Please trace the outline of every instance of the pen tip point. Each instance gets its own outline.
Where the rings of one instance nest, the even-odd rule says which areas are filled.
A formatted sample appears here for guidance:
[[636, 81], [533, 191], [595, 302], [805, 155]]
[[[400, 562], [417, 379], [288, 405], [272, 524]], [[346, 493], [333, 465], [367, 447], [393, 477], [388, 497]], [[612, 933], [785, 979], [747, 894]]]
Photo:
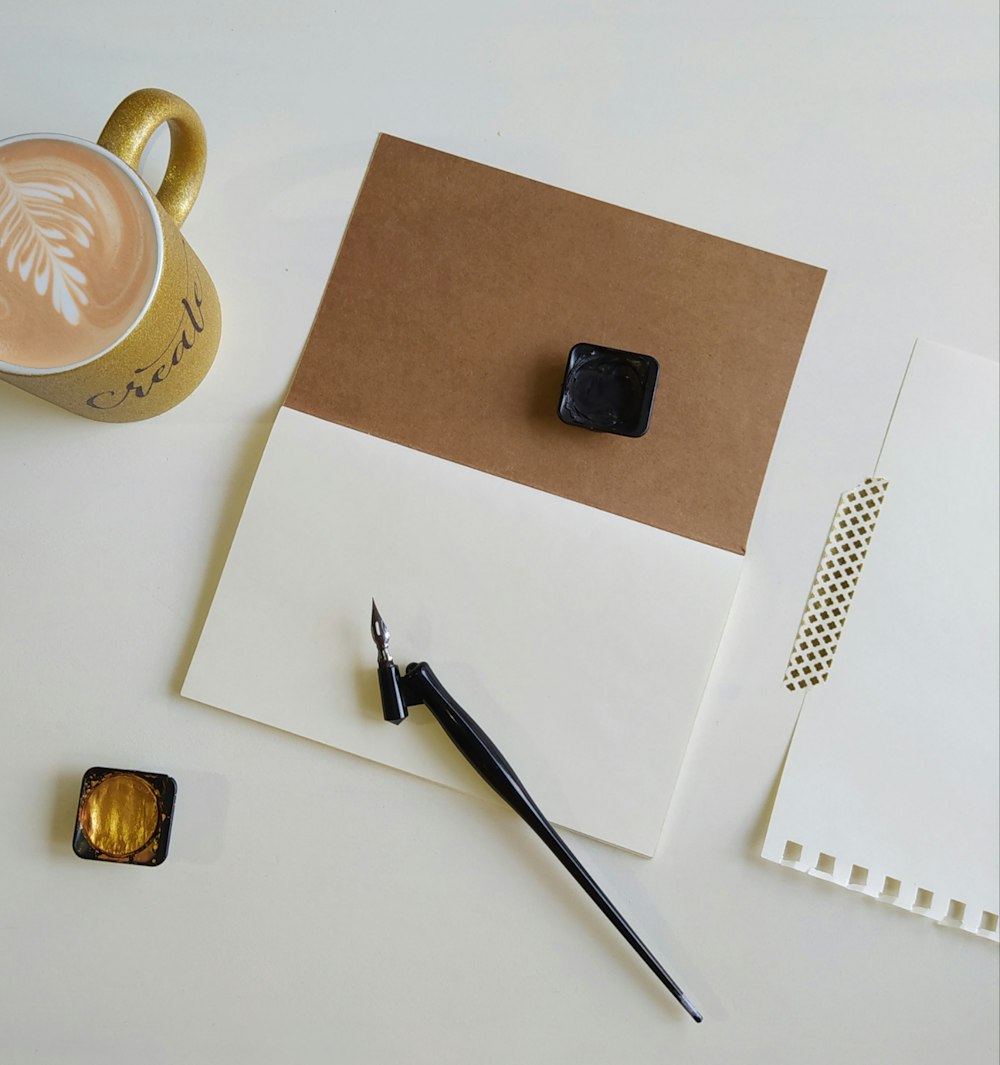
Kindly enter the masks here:
[[700, 1024], [703, 1020], [703, 1016], [686, 995], [681, 993], [678, 997], [681, 1004], [695, 1022]]

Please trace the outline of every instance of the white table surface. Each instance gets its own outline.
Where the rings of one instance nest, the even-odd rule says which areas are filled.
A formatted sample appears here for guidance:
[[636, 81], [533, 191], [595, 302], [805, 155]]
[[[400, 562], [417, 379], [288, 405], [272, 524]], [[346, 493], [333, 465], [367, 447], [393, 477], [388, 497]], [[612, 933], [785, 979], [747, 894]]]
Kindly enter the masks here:
[[[144, 84], [173, 89], [199, 109], [210, 135], [209, 173], [184, 232], [215, 277], [225, 310], [223, 343], [212, 374], [185, 404], [151, 422], [112, 427], [80, 419], [0, 384], [0, 1062], [32, 1062], [654, 1063], [992, 1063], [998, 1055], [998, 948], [759, 859], [769, 806], [800, 700], [781, 689], [782, 670], [839, 491], [870, 473], [912, 342], [919, 336], [997, 357], [997, 17], [993, 2], [448, 3], [125, 3], [28, 5], [11, 1], [0, 14], [0, 135], [49, 130], [94, 138], [120, 98]], [[294, 368], [379, 129], [830, 269], [761, 496], [740, 589], [657, 856], [650, 862], [588, 841], [574, 841], [582, 857], [704, 1011], [705, 1024], [692, 1025], [521, 823], [500, 805], [480, 802], [182, 699], [177, 695], [271, 423]], [[155, 871], [78, 861], [69, 845], [80, 775], [93, 764], [166, 770], [181, 789], [169, 860]], [[165, 143], [160, 137], [145, 173], [154, 181]]]

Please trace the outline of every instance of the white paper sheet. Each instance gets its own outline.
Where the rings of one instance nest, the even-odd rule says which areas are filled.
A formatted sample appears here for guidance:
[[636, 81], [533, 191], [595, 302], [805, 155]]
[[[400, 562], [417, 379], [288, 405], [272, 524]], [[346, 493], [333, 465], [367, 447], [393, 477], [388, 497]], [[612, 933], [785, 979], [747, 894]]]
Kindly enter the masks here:
[[764, 846], [763, 856], [995, 939], [1000, 859], [998, 723], [998, 604], [1000, 600], [998, 512], [998, 370], [995, 362], [923, 342], [916, 345], [875, 471], [889, 486], [828, 682], [807, 692], [789, 752]]
[[642, 854], [654, 851], [740, 572], [742, 557], [283, 408], [276, 420], [183, 690], [191, 698], [478, 795], [492, 795], [422, 708], [397, 728], [383, 722], [379, 708], [374, 647], [368, 630], [374, 596], [393, 636], [391, 649], [399, 665], [426, 659], [446, 686], [497, 743], [547, 816], [556, 824]]

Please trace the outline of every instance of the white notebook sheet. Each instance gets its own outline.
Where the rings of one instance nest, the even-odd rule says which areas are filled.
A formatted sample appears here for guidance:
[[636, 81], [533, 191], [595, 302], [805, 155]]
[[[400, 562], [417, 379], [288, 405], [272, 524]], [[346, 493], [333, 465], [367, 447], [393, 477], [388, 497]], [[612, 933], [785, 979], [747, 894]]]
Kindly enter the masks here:
[[393, 635], [391, 649], [399, 665], [423, 659], [503, 752], [553, 823], [647, 856], [655, 851], [698, 707], [735, 591], [742, 557], [282, 407], [277, 417], [182, 692], [191, 698], [476, 795], [492, 796], [426, 710], [416, 709], [400, 727], [384, 723], [379, 709], [375, 649], [368, 630], [373, 596]]
[[789, 750], [763, 850], [764, 857], [996, 940], [1000, 861], [998, 713], [998, 605], [1000, 601], [998, 513], [998, 368], [995, 362], [921, 341], [915, 348], [874, 473], [889, 483], [828, 680], [808, 690]]

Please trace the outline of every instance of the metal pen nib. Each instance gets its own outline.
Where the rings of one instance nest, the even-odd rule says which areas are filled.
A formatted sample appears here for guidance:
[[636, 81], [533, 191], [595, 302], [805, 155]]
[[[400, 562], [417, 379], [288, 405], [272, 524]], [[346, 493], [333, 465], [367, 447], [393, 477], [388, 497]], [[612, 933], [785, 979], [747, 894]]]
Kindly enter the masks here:
[[378, 653], [378, 665], [377, 669], [383, 716], [386, 721], [398, 724], [408, 716], [407, 703], [403, 690], [400, 673], [388, 649], [390, 634], [388, 628], [372, 599], [371, 634]]
[[386, 624], [378, 610], [373, 598], [372, 600], [371, 634], [377, 648], [379, 665], [391, 664], [393, 660], [388, 650], [390, 638], [390, 633]]

